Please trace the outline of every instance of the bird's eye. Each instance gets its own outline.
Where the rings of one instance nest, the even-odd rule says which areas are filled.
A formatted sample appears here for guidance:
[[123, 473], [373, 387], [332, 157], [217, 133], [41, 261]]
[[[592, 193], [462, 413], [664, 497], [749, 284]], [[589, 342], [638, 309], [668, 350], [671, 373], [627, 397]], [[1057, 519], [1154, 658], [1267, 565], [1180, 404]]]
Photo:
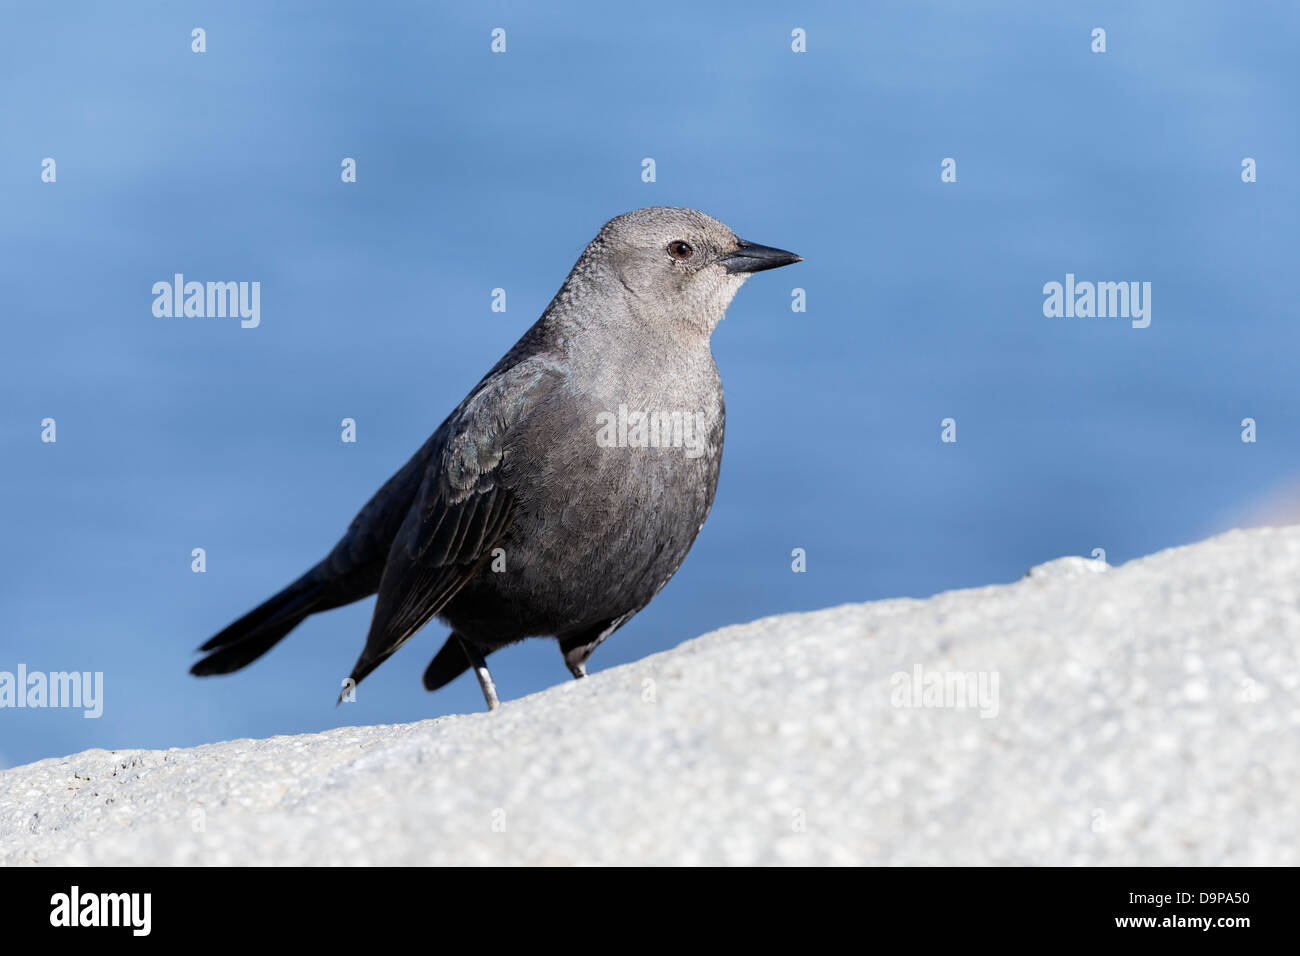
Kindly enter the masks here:
[[686, 242], [681, 240], [674, 240], [668, 244], [667, 250], [672, 257], [679, 260], [683, 260], [687, 259], [693, 254], [694, 250], [692, 246]]

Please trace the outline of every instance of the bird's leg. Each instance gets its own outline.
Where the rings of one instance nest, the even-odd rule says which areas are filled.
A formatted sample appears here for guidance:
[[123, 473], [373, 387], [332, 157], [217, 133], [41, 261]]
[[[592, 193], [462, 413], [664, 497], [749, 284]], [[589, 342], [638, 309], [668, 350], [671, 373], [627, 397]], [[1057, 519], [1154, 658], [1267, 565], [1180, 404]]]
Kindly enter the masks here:
[[493, 711], [500, 706], [499, 698], [485, 659], [476, 646], [461, 635], [456, 634], [461, 646], [477, 678], [489, 710]]
[[634, 612], [629, 612], [617, 618], [606, 620], [588, 628], [556, 636], [566, 665], [575, 679], [587, 677], [586, 663], [597, 646], [633, 616]]

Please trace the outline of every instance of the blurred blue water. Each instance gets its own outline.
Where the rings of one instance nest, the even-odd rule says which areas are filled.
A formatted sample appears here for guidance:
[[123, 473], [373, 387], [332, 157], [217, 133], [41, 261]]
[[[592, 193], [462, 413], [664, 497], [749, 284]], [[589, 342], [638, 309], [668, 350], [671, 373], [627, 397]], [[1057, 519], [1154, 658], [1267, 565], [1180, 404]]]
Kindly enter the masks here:
[[[10, 764], [91, 748], [158, 747], [421, 718], [482, 707], [471, 677], [430, 697], [418, 677], [445, 632], [431, 625], [361, 686], [359, 702], [335, 710], [332, 699], [363, 642], [371, 601], [311, 619], [258, 665], [232, 678], [199, 682], [186, 674], [194, 646], [316, 562], [362, 504], [543, 309], [584, 244], [609, 216], [652, 203], [701, 207], [753, 240], [799, 251], [806, 262], [750, 281], [713, 339], [729, 405], [727, 445], [714, 513], [682, 570], [652, 605], [595, 654], [594, 670], [637, 659], [718, 626], [785, 611], [1011, 580], [1035, 562], [1103, 547], [1112, 563], [1198, 538], [1256, 513], [1300, 476], [1300, 328], [1295, 321], [1297, 9], [1294, 5], [1004, 3], [996, 13], [959, 2], [818, 6], [794, 14], [780, 4], [647, 7], [227, 3], [7, 6], [1, 25], [0, 223], [5, 319], [0, 365], [0, 669], [104, 671], [107, 703], [97, 721], [68, 710], [0, 710], [0, 761]], [[178, 271], [193, 279], [260, 281], [263, 323], [153, 317], [151, 286]], [[1153, 322], [1043, 318], [1041, 286], [1065, 277], [1152, 282]], [[493, 658], [499, 689], [515, 698], [568, 678], [553, 643], [532, 641]], [[358, 420], [358, 444], [339, 442], [342, 418]], [[939, 442], [941, 418], [957, 419], [958, 443]], [[340, 183], [342, 157], [357, 158], [358, 182]], [[1240, 182], [1242, 157], [1258, 160], [1259, 182]], [[507, 53], [489, 52], [490, 29], [507, 29]], [[957, 159], [958, 182], [940, 183], [941, 158]], [[492, 288], [508, 289], [508, 312], [489, 311]], [[190, 573], [193, 547], [207, 549], [208, 572]], [[791, 549], [806, 548], [808, 573], [791, 573]], [[807, 313], [791, 312], [791, 287], [807, 289]], [[807, 30], [808, 53], [790, 52], [792, 28]], [[207, 53], [190, 52], [192, 27], [207, 30]], [[39, 441], [44, 417], [57, 419], [57, 444]], [[1257, 419], [1259, 442], [1240, 442], [1245, 416]], [[1106, 54], [1089, 51], [1095, 26], [1108, 30]], [[42, 158], [56, 158], [57, 183], [40, 182]], [[657, 183], [640, 181], [645, 156], [657, 159]]]

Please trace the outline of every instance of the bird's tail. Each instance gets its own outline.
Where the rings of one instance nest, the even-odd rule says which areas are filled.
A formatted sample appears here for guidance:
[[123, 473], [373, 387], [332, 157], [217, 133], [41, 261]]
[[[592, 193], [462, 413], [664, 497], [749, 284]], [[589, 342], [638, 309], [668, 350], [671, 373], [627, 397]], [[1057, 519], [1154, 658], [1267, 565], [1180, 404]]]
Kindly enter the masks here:
[[199, 650], [212, 652], [192, 666], [190, 673], [201, 676], [231, 673], [244, 667], [264, 654], [313, 612], [327, 609], [327, 589], [313, 569], [288, 587], [233, 623], [202, 645]]
[[442, 648], [429, 664], [423, 676], [423, 684], [426, 690], [434, 691], [449, 683], [471, 666], [464, 650], [461, 646], [458, 634], [454, 632], [447, 639]]

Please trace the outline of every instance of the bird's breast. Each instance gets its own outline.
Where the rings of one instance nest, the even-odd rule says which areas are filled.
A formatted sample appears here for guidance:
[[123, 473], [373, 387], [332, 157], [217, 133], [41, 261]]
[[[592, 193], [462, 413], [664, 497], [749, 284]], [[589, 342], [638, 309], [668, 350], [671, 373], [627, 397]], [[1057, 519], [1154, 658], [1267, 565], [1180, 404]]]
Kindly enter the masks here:
[[541, 408], [502, 461], [503, 478], [519, 508], [510, 535], [517, 541], [528, 541], [527, 567], [518, 567], [517, 586], [532, 596], [549, 587], [549, 599], [576, 611], [618, 614], [649, 601], [681, 564], [709, 513], [716, 489], [723, 444], [724, 412], [720, 388], [675, 389], [624, 381], [604, 390], [576, 389]]

